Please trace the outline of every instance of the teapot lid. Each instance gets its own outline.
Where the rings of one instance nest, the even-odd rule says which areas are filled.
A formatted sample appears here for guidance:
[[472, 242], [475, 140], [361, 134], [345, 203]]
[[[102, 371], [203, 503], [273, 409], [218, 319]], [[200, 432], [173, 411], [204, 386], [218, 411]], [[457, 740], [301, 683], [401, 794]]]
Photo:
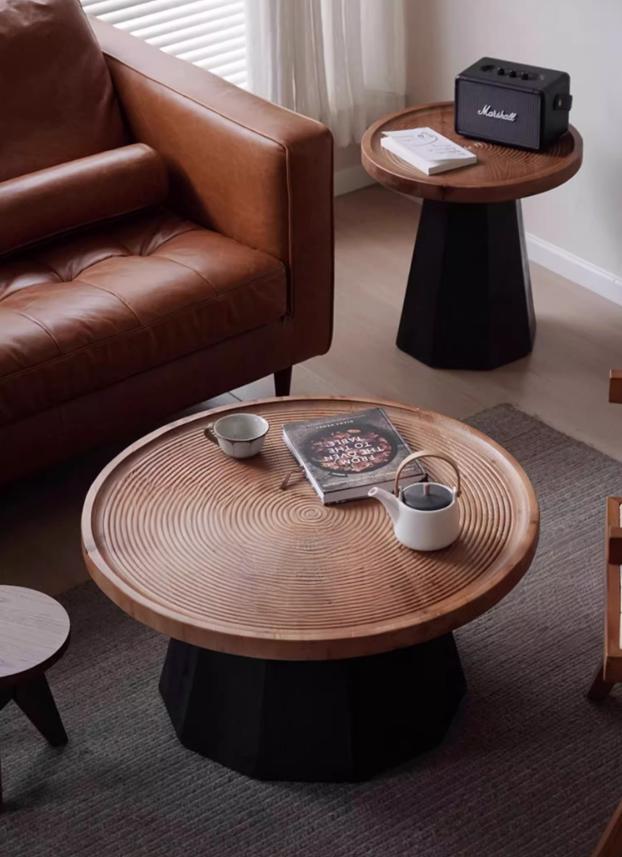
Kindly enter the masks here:
[[451, 488], [437, 483], [420, 482], [412, 484], [401, 489], [400, 494], [401, 500], [409, 507], [421, 511], [438, 511], [451, 505], [455, 498], [455, 493]]

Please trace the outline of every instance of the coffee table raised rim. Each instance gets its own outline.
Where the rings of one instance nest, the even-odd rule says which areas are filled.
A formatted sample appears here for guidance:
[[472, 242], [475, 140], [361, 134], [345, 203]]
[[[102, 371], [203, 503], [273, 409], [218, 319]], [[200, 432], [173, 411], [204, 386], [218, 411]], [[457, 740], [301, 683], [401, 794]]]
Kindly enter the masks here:
[[[332, 396], [293, 396], [282, 398], [271, 398], [222, 406], [169, 423], [133, 443], [111, 461], [96, 478], [87, 495], [82, 514], [83, 555], [91, 576], [104, 593], [118, 606], [137, 620], [175, 639], [217, 652], [267, 659], [290, 660], [330, 660], [377, 654], [424, 642], [448, 633], [480, 615], [504, 597], [514, 586], [528, 569], [536, 549], [539, 530], [539, 510], [534, 490], [522, 467], [505, 449], [482, 433], [456, 420], [411, 406], [386, 400]], [[490, 449], [497, 463], [504, 464], [514, 492], [521, 500], [516, 511], [523, 525], [513, 528], [513, 536], [503, 548], [494, 570], [459, 593], [437, 603], [415, 615], [409, 615], [390, 620], [359, 625], [336, 634], [331, 631], [282, 630], [271, 632], [264, 629], [255, 631], [215, 621], [203, 622], [148, 596], [121, 578], [108, 563], [99, 548], [93, 524], [102, 491], [114, 473], [144, 448], [167, 435], [182, 431], [192, 423], [211, 420], [217, 415], [232, 411], [260, 409], [282, 401], [293, 402], [343, 401], [344, 405], [379, 406], [410, 411], [414, 416], [430, 421], [443, 420], [460, 434]]]

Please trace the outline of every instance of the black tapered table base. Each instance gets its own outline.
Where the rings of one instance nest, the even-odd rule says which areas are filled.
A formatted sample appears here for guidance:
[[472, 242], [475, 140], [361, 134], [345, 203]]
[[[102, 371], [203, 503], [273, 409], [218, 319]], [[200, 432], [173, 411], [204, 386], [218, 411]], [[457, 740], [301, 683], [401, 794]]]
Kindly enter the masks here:
[[357, 781], [404, 762], [440, 743], [467, 688], [453, 636], [449, 634], [427, 643], [375, 656], [329, 661], [284, 661], [256, 659], [213, 652], [174, 640], [170, 643], [160, 682], [160, 690], [181, 744], [237, 771], [259, 779], [301, 781]]
[[491, 369], [525, 356], [532, 350], [535, 336], [535, 319], [521, 213], [520, 201], [487, 204], [469, 203], [451, 203], [424, 199], [397, 339], [397, 347], [431, 367], [461, 369]]

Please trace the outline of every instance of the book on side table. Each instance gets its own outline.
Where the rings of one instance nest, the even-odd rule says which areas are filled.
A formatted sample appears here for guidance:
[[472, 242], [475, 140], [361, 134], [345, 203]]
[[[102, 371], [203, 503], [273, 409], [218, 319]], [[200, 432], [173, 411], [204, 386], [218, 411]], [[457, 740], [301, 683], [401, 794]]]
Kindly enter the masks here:
[[426, 174], [431, 175], [473, 164], [477, 162], [477, 156], [467, 149], [428, 127], [385, 132], [381, 139], [381, 145], [391, 152]]
[[[382, 408], [372, 408], [366, 410], [344, 414], [330, 419], [289, 422], [283, 426], [284, 441], [305, 472], [306, 476], [324, 504], [328, 504], [367, 497], [368, 490], [374, 486], [392, 489], [398, 466], [411, 451], [402, 436], [393, 425]], [[416, 460], [405, 468], [404, 475], [411, 482], [424, 480], [427, 474]]]

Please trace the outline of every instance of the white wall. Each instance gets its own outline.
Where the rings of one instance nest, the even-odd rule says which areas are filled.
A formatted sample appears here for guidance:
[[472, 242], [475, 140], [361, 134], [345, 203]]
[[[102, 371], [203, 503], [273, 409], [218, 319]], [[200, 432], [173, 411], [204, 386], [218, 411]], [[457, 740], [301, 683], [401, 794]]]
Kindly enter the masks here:
[[524, 201], [526, 231], [610, 273], [622, 301], [622, 0], [427, 0], [407, 0], [409, 104], [453, 98], [454, 75], [484, 55], [569, 71], [574, 102], [570, 119], [584, 137], [584, 163], [579, 173], [564, 186]]

